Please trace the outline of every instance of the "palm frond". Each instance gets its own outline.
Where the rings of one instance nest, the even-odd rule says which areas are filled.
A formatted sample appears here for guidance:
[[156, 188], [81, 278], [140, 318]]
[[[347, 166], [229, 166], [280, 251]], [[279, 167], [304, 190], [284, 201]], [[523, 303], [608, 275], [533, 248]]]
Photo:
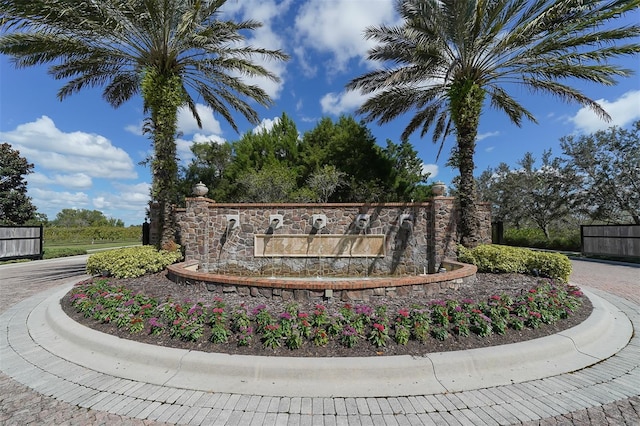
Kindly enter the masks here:
[[[444, 94], [463, 82], [472, 82], [489, 93], [489, 106], [502, 111], [519, 127], [525, 118], [535, 122], [535, 117], [506, 92], [511, 84], [522, 85], [535, 92], [544, 92], [568, 102], [574, 102], [588, 107], [604, 118], [604, 110], [596, 103], [562, 81], [581, 80], [608, 85], [615, 84], [615, 77], [628, 77], [634, 72], [611, 62], [615, 58], [640, 54], [640, 26], [636, 24], [619, 27], [608, 23], [623, 14], [640, 7], [640, 0], [591, 1], [571, 0], [399, 0], [396, 7], [403, 20], [401, 25], [372, 27], [366, 30], [366, 37], [378, 44], [369, 51], [369, 59], [385, 66], [366, 73], [347, 83], [346, 89], [374, 95], [357, 111], [369, 121], [387, 122], [407, 113], [415, 114], [403, 132], [402, 138], [421, 128], [422, 132], [433, 131], [440, 137], [449, 133], [445, 130], [450, 122], [440, 117], [436, 126], [421, 126], [415, 123], [434, 120], [431, 109], [434, 105], [418, 94], [435, 86]], [[409, 89], [418, 92], [412, 96], [408, 94]]]

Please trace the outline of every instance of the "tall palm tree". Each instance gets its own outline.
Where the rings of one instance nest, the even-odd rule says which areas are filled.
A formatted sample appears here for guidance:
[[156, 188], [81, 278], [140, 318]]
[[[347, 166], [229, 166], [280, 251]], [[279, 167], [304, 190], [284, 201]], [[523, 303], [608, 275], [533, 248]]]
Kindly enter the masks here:
[[369, 59], [386, 63], [390, 67], [371, 71], [351, 81], [346, 88], [372, 95], [359, 109], [365, 120], [386, 123], [406, 113], [414, 114], [402, 134], [403, 139], [419, 129], [421, 137], [432, 129], [434, 142], [454, 132], [457, 138], [450, 161], [458, 167], [460, 175], [459, 198], [461, 210], [460, 236], [462, 244], [471, 247], [478, 244], [480, 224], [477, 213], [473, 174], [475, 145], [480, 115], [486, 100], [491, 107], [503, 111], [518, 127], [524, 118], [536, 122], [532, 114], [507, 92], [506, 86], [513, 83], [519, 84], [534, 92], [542, 92], [589, 107], [601, 117], [610, 118], [600, 105], [569, 84], [568, 80], [582, 80], [608, 85], [615, 84], [614, 77], [631, 75], [633, 71], [608, 63], [611, 58], [640, 53], [640, 43], [626, 40], [640, 35], [640, 26], [610, 27], [609, 22], [640, 5], [640, 0], [599, 1], [593, 0], [397, 0], [397, 10], [403, 21], [402, 25], [373, 27], [366, 30], [365, 37], [378, 43], [368, 54]]
[[153, 138], [154, 154], [151, 162], [152, 182], [152, 197], [160, 206], [161, 245], [175, 239], [170, 203], [176, 202], [177, 165], [176, 152], [177, 110], [186, 105], [201, 126], [192, 93], [198, 96], [237, 131], [232, 111], [237, 111], [253, 124], [259, 121], [258, 115], [245, 98], [266, 106], [272, 103], [265, 90], [244, 81], [243, 77], [265, 77], [278, 82], [277, 76], [252, 60], [256, 56], [277, 60], [289, 59], [282, 51], [246, 46], [242, 32], [254, 30], [262, 25], [258, 22], [249, 20], [237, 23], [218, 19], [224, 0], [1, 0], [0, 5], [0, 53], [10, 55], [17, 68], [49, 64], [49, 73], [56, 79], [67, 80], [58, 92], [58, 98], [62, 99], [87, 87], [103, 86], [103, 98], [116, 108], [138, 94], [142, 95], [147, 116], [145, 128]]

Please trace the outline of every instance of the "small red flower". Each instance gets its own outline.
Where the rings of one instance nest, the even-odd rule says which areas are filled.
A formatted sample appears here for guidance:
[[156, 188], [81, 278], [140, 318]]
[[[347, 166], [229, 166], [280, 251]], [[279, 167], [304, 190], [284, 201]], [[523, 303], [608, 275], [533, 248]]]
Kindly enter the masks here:
[[377, 323], [374, 323], [373, 326], [376, 329], [381, 332], [384, 332], [385, 328], [385, 326], [381, 324]]

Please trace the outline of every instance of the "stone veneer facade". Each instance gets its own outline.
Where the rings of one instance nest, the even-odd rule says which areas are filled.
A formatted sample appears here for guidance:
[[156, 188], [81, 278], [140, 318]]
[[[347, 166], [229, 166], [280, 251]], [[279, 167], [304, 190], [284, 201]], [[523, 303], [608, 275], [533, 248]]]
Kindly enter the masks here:
[[[424, 203], [399, 203], [289, 204], [218, 203], [205, 197], [195, 197], [186, 199], [186, 208], [176, 210], [179, 229], [179, 241], [185, 251], [185, 263], [197, 263], [197, 271], [212, 274], [227, 274], [243, 276], [345, 276], [360, 277], [417, 275], [436, 272], [445, 259], [454, 259], [457, 238], [456, 227], [458, 215], [453, 197], [435, 197]], [[317, 238], [312, 223], [312, 216], [317, 213], [326, 215], [326, 226], [320, 230], [321, 235], [357, 235], [363, 233], [385, 236], [385, 256], [359, 257], [254, 257], [254, 235], [269, 234], [269, 217], [280, 213], [283, 217], [282, 227], [273, 230], [274, 235], [293, 235]], [[491, 243], [491, 224], [489, 206], [482, 203], [479, 207], [483, 243]], [[370, 218], [369, 227], [364, 231], [357, 229], [354, 222], [359, 214], [368, 214]], [[240, 224], [237, 228], [227, 231], [227, 215], [238, 215]], [[398, 222], [401, 214], [411, 214], [411, 228], [408, 232]]]

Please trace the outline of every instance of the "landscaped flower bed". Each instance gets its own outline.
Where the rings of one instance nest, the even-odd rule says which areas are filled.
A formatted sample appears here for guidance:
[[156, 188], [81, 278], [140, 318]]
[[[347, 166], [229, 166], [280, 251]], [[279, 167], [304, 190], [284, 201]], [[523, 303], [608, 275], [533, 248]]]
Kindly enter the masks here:
[[75, 286], [68, 296], [72, 306], [86, 317], [101, 323], [115, 324], [118, 328], [134, 335], [144, 333], [182, 341], [243, 346], [259, 344], [266, 349], [284, 347], [295, 350], [308, 345], [323, 347], [331, 341], [349, 349], [366, 344], [379, 349], [391, 342], [402, 346], [412, 341], [427, 345], [431, 342], [445, 340], [452, 336], [459, 338], [472, 335], [487, 337], [496, 334], [500, 335], [528, 328], [535, 329], [544, 324], [551, 324], [568, 317], [582, 305], [582, 294], [578, 288], [563, 284], [557, 285], [550, 281], [541, 281], [539, 285], [516, 297], [505, 295], [494, 295], [483, 301], [464, 299], [433, 300], [423, 305], [412, 305], [391, 311], [384, 305], [349, 304], [343, 302], [331, 315], [325, 305], [318, 304], [305, 312], [294, 302], [287, 304], [283, 310], [275, 312], [265, 305], [227, 304], [224, 299], [218, 297], [205, 301], [156, 300], [141, 293], [136, 294], [123, 286], [111, 283], [109, 279], [94, 278]]

